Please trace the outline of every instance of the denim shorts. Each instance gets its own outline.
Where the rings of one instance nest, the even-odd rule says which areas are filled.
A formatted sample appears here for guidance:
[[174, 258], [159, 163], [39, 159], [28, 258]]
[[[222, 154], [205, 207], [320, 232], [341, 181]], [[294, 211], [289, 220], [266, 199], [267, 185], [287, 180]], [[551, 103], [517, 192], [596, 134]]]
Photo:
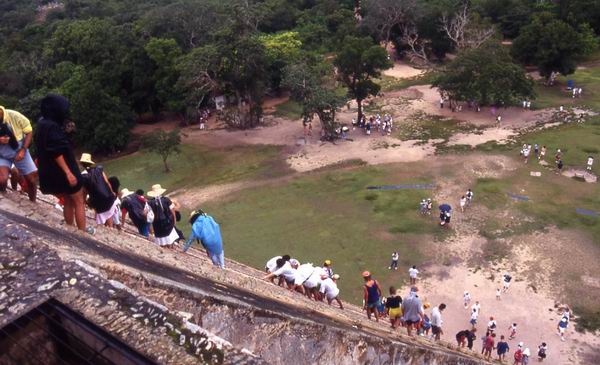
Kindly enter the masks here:
[[[19, 161], [14, 161], [18, 150], [13, 150], [8, 144], [4, 145], [0, 145], [0, 167], [5, 167], [9, 169], [14, 165], [22, 175], [28, 175], [38, 170], [30, 154], [28, 149], [25, 149], [25, 155], [23, 159]], [[22, 140], [19, 144], [19, 150], [22, 146]]]

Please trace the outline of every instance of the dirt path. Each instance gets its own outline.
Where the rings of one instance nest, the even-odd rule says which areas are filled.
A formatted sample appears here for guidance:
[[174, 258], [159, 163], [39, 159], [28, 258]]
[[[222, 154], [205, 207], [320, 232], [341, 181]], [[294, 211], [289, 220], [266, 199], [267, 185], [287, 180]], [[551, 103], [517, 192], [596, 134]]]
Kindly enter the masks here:
[[412, 78], [423, 74], [425, 70], [418, 69], [400, 61], [396, 61], [393, 66], [393, 67], [382, 72], [384, 75], [401, 79]]

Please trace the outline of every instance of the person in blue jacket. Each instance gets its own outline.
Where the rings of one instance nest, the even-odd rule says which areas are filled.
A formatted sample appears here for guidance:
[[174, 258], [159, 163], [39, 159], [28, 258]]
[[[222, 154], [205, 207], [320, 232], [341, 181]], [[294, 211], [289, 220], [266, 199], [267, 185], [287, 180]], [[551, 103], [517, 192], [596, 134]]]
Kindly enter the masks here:
[[220, 228], [213, 218], [201, 210], [195, 210], [190, 215], [190, 223], [192, 226], [192, 231], [183, 249], [185, 253], [191, 245], [194, 239], [199, 240], [202, 245], [206, 250], [208, 256], [214, 265], [224, 269], [224, 253]]

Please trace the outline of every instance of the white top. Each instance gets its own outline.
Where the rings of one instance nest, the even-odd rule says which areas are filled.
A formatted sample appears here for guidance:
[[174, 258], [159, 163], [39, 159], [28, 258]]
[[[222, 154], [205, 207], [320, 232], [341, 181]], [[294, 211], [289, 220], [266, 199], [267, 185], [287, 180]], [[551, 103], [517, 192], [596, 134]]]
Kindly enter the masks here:
[[278, 269], [273, 272], [272, 273], [277, 276], [283, 276], [288, 281], [294, 281], [296, 276], [296, 272], [297, 270], [293, 268], [289, 262], [286, 262], [282, 267]]
[[526, 356], [528, 356], [529, 358], [530, 354], [530, 350], [531, 349], [527, 348], [523, 351], [523, 355]]
[[477, 320], [478, 316], [478, 312], [477, 311], [473, 311], [471, 317], [472, 320]]
[[395, 253], [392, 253], [392, 260], [397, 261], [399, 258], [399, 254], [397, 252], [393, 252]]
[[462, 206], [466, 205], [466, 203], [467, 199], [465, 198], [461, 198], [460, 201], [460, 205]]
[[432, 326], [441, 327], [442, 327], [443, 322], [442, 318], [441, 313], [438, 307], [437, 306], [432, 309], [431, 324]]
[[320, 290], [320, 294], [321, 293], [326, 295], [328, 299], [333, 299], [337, 297], [339, 293], [339, 290], [336, 283], [330, 278], [327, 278], [321, 282]]
[[477, 303], [473, 304], [471, 308], [476, 310], [476, 313], [479, 314], [481, 305]]
[[297, 285], [301, 285], [306, 281], [308, 280], [315, 270], [315, 269], [312, 264], [308, 263], [306, 264], [300, 265], [296, 271], [294, 282]]
[[304, 283], [304, 286], [311, 289], [317, 287], [321, 281], [321, 276], [323, 275], [327, 275], [328, 277], [328, 273], [320, 267], [314, 267], [314, 269], [312, 273]]
[[494, 320], [490, 320], [488, 323], [488, 328], [496, 328], [497, 324], [498, 323]]
[[590, 157], [589, 159], [588, 157], [587, 164], [587, 165], [591, 166], [593, 163], [594, 159]]
[[277, 267], [276, 268], [277, 263], [276, 263], [278, 259], [282, 258], [282, 256], [277, 256], [272, 258], [266, 263], [265, 268], [269, 271], [267, 272], [272, 273]]
[[416, 268], [410, 268], [408, 271], [411, 278], [415, 278], [416, 279], [419, 272]]
[[470, 301], [471, 297], [470, 293], [466, 292], [464, 295], [464, 300], [466, 301]]

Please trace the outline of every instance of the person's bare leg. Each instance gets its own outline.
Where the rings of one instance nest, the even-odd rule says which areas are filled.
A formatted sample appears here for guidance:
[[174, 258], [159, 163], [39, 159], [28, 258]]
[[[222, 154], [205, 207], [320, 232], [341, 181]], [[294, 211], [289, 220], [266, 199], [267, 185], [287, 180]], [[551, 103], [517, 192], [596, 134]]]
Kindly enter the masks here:
[[10, 180], [11, 188], [16, 191], [18, 187], [18, 183], [19, 181], [20, 175], [17, 168], [15, 167], [13, 167], [10, 171]]
[[339, 305], [341, 310], [342, 309], [343, 311], [343, 305], [340, 299], [336, 297], [335, 299]]
[[63, 214], [65, 221], [67, 225], [74, 225], [74, 220], [75, 210], [74, 203], [73, 199], [71, 195], [66, 195], [65, 193], [64, 197], [64, 201]]
[[30, 201], [35, 202], [36, 202], [37, 192], [37, 171], [32, 173], [24, 176], [25, 180], [26, 180], [28, 189], [27, 193]]
[[0, 167], [0, 192], [6, 192], [7, 186], [8, 186], [9, 174], [9, 168], [8, 168], [4, 166]]
[[79, 230], [85, 231], [86, 227], [85, 205], [84, 198], [83, 189], [81, 189], [75, 193], [70, 195], [71, 200], [72, 199], [75, 218], [76, 223]]

